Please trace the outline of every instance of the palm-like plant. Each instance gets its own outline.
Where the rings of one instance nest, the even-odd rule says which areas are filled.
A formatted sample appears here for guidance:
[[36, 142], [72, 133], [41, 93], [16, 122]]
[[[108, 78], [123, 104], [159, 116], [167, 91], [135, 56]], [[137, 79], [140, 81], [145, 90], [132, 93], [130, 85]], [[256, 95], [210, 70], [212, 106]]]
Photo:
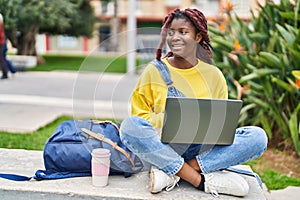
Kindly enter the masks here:
[[234, 14], [229, 6], [225, 10], [226, 16], [212, 24], [209, 28], [212, 39], [212, 45], [214, 49], [214, 63], [222, 69], [227, 79], [229, 87], [229, 97], [234, 98], [243, 99], [244, 105], [241, 115], [240, 123], [243, 125], [259, 125], [263, 127], [267, 133], [272, 147], [283, 148], [289, 148], [292, 142], [295, 151], [300, 155], [300, 143], [299, 139], [300, 129], [300, 74], [300, 29], [299, 0], [292, 4], [289, 0], [282, 0], [279, 5], [273, 3], [269, 1], [265, 6], [260, 6], [261, 11], [257, 17], [253, 15], [249, 21], [243, 21]]

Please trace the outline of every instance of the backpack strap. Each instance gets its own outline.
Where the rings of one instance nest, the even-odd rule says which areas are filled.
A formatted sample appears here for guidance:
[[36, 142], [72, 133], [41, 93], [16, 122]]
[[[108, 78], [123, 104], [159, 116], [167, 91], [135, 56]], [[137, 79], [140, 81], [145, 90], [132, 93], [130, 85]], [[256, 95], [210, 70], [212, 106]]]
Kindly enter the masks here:
[[29, 177], [20, 175], [12, 174], [0, 174], [0, 178], [2, 178], [15, 181], [29, 181], [33, 178], [35, 177]]
[[120, 131], [120, 129], [119, 125], [114, 122], [113, 122], [109, 120], [97, 120], [93, 119], [90, 121], [94, 124], [107, 124], [108, 123], [112, 125], [119, 131]]
[[81, 172], [83, 173], [73, 172], [59, 172], [51, 170], [47, 169], [49, 170], [37, 170], [34, 177], [33, 178], [38, 181], [44, 180], [59, 179], [67, 178], [80, 177], [91, 176], [91, 173], [85, 172], [87, 173]]
[[99, 133], [96, 133], [85, 128], [81, 128], [82, 131], [86, 133], [92, 137], [104, 142], [108, 143], [109, 144], [115, 149], [122, 153], [122, 154], [126, 156], [127, 159], [129, 160], [133, 167], [135, 167], [134, 161], [131, 159], [130, 154], [129, 154], [123, 149], [119, 147], [117, 143], [114, 142], [108, 138], [106, 138], [103, 134]]

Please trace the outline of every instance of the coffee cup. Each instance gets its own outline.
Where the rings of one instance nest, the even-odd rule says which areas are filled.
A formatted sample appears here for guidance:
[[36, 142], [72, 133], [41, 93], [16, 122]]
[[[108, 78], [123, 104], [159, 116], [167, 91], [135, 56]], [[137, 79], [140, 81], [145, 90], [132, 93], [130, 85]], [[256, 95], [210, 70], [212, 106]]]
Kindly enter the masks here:
[[92, 156], [91, 164], [92, 176], [92, 183], [94, 186], [103, 187], [107, 185], [108, 184], [108, 180], [110, 165], [110, 154], [111, 156], [110, 150], [103, 148], [97, 148], [93, 150], [91, 154]]

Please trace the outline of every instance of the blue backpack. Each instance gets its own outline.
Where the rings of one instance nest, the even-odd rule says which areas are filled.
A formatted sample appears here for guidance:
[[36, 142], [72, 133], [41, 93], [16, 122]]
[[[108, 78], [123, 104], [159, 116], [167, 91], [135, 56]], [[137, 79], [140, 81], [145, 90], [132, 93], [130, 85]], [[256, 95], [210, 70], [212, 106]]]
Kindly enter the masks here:
[[119, 136], [119, 124], [109, 121], [87, 120], [70, 120], [64, 122], [59, 125], [47, 141], [45, 145], [43, 154], [45, 170], [38, 170], [33, 177], [28, 177], [11, 174], [0, 174], [0, 177], [18, 181], [24, 181], [33, 178], [37, 180], [50, 179], [56, 179], [86, 176], [91, 176], [91, 153], [94, 148], [105, 148], [110, 150], [111, 154], [110, 171], [110, 175], [122, 175], [128, 177], [135, 173], [139, 172], [143, 167], [142, 161], [125, 147], [122, 143]]

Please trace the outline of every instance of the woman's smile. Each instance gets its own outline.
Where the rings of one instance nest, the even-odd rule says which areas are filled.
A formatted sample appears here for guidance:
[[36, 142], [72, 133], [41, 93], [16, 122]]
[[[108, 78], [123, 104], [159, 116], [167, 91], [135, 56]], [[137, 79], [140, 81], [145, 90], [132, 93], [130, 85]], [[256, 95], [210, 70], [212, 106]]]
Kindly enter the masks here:
[[183, 47], [184, 49], [184, 44], [180, 44], [176, 43], [175, 44], [171, 44], [171, 47], [172, 51], [181, 50]]

